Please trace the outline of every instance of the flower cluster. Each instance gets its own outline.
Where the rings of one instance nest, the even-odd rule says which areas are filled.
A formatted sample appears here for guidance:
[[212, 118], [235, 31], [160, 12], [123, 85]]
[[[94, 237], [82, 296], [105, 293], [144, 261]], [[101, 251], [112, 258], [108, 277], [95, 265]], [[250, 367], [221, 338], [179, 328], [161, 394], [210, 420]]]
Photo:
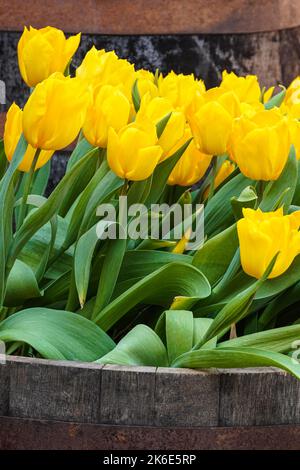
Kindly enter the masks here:
[[[80, 34], [66, 38], [62, 31], [49, 27], [38, 30], [31, 27], [24, 30], [18, 46], [19, 71], [30, 90], [29, 97], [23, 109], [13, 102], [7, 113], [4, 135], [4, 152], [0, 152], [0, 203], [2, 214], [0, 221], [0, 338], [7, 342], [11, 353], [38, 353], [46, 358], [92, 360], [108, 363], [182, 367], [216, 367], [278, 365], [300, 377], [300, 371], [288, 356], [292, 342], [300, 334], [297, 304], [299, 300], [300, 255], [300, 77], [296, 78], [287, 90], [283, 87], [264, 89], [253, 74], [243, 77], [224, 71], [219, 86], [207, 90], [204, 82], [193, 75], [137, 70], [134, 65], [114, 52], [91, 48], [75, 71], [70, 65], [80, 42]], [[48, 198], [45, 194], [53, 153], [73, 145], [65, 175]], [[204, 233], [193, 243], [194, 228], [202, 214], [204, 206]], [[105, 237], [107, 230], [120, 234], [123, 228], [124, 236]], [[132, 212], [125, 212], [123, 195]], [[241, 338], [231, 338], [236, 329]], [[141, 319], [147, 326], [136, 323]], [[279, 330], [266, 329], [281, 326]]]

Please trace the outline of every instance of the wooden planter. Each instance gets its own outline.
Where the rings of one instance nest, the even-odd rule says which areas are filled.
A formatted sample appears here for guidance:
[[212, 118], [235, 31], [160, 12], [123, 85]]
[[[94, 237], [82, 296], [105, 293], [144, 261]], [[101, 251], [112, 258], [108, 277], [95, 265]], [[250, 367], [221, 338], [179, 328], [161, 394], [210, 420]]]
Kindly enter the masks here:
[[300, 382], [285, 373], [273, 368], [210, 370], [201, 371], [147, 367], [103, 366], [91, 363], [62, 362], [15, 357], [8, 357], [6, 365], [0, 365], [0, 449], [103, 449], [107, 450], [166, 449], [172, 450], [183, 449], [300, 449]]

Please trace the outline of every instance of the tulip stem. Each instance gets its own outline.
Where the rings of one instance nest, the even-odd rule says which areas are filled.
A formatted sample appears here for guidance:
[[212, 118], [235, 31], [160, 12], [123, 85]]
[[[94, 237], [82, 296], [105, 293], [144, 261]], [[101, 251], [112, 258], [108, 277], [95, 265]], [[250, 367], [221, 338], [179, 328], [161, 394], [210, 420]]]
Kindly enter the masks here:
[[23, 193], [19, 214], [17, 228], [19, 229], [23, 222], [26, 215], [26, 205], [28, 196], [32, 185], [33, 177], [35, 169], [40, 153], [41, 149], [36, 149], [36, 151], [33, 159], [31, 165], [30, 169], [27, 175], [26, 176], [24, 184]]
[[257, 183], [257, 189], [258, 203], [259, 205], [262, 201], [265, 188], [265, 181], [261, 180], [260, 179]]
[[213, 158], [212, 165], [211, 182], [209, 188], [209, 192], [207, 200], [207, 202], [213, 197], [215, 188], [215, 179], [217, 171], [217, 158], [215, 155]]
[[124, 182], [120, 192], [120, 196], [126, 196], [128, 188], [128, 180], [126, 179], [124, 179]]

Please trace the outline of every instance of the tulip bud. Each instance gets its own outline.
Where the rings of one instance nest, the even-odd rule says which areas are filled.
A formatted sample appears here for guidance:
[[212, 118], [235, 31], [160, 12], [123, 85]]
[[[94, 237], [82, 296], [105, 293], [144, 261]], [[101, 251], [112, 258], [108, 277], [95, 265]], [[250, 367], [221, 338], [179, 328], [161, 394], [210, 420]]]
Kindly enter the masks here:
[[240, 248], [241, 263], [244, 271], [249, 275], [256, 278], [261, 278], [269, 264], [277, 253], [279, 253], [274, 266], [268, 278], [274, 278], [284, 273], [292, 263], [294, 259], [300, 252], [300, 235], [299, 231], [300, 221], [300, 211], [296, 211], [289, 215], [283, 215], [283, 209], [281, 208], [273, 212], [263, 212], [259, 209], [255, 210], [244, 207], [243, 212], [244, 217], [237, 222], [237, 226]]
[[297, 119], [300, 119], [300, 76], [299, 76], [295, 78], [287, 89], [283, 104], [282, 104], [281, 108], [287, 112], [293, 117]]
[[202, 95], [205, 91], [205, 86], [203, 81], [195, 79], [194, 75], [192, 74], [189, 75], [177, 74], [172, 71], [168, 75], [164, 77], [160, 74], [158, 81], [158, 88], [160, 96], [168, 99], [174, 108], [179, 108], [185, 111], [190, 105], [197, 95]]
[[[197, 148], [193, 140], [192, 140], [183, 154], [173, 169], [168, 180], [168, 185], [191, 186], [199, 181], [203, 177], [211, 162], [212, 156], [201, 153]], [[174, 154], [186, 142], [192, 137], [192, 135], [189, 127], [186, 127], [184, 134], [180, 141], [178, 141], [175, 147], [170, 151], [170, 155]]]
[[203, 95], [202, 104], [199, 104], [198, 110], [189, 114], [188, 119], [197, 145], [200, 151], [207, 154], [221, 155], [227, 152], [227, 145], [234, 118], [240, 115], [241, 111], [240, 105], [237, 96], [231, 91], [223, 93], [220, 88], [214, 88], [209, 90]]
[[150, 121], [145, 118], [130, 124], [121, 129], [118, 133], [111, 127], [108, 133], [107, 160], [111, 169], [121, 178], [133, 181], [138, 181], [146, 179], [152, 174], [155, 168], [158, 163], [162, 153], [162, 149], [157, 143], [156, 126]]
[[139, 69], [135, 74], [135, 79], [138, 80], [137, 84], [140, 97], [141, 98], [147, 94], [148, 92], [151, 98], [155, 98], [158, 94], [158, 89], [154, 81], [154, 74], [151, 72], [143, 69]]
[[259, 102], [261, 96], [261, 92], [257, 76], [253, 75], [248, 75], [245, 77], [241, 77], [237, 76], [234, 72], [228, 73], [227, 71], [223, 71], [222, 76], [222, 81], [220, 87], [224, 92], [231, 91], [235, 93], [241, 102], [249, 103], [250, 104]]
[[[15, 151], [20, 138], [23, 131], [22, 126], [22, 117], [23, 113], [21, 109], [14, 103], [10, 107], [7, 113], [4, 131], [4, 147], [6, 156], [9, 161], [11, 161]], [[29, 145], [28, 146], [23, 159], [18, 168], [21, 171], [25, 172], [29, 172], [32, 163], [35, 155], [36, 149]], [[39, 155], [37, 162], [35, 166], [35, 171], [45, 165], [52, 156], [55, 151], [49, 150], [42, 150]]]
[[167, 157], [172, 155], [170, 151], [184, 135], [185, 123], [186, 123], [184, 114], [180, 111], [175, 111], [169, 101], [165, 98], [157, 97], [151, 100], [150, 94], [147, 94], [142, 101], [140, 109], [136, 116], [136, 120], [147, 118], [151, 120], [155, 124], [156, 124], [167, 115], [171, 113], [171, 114], [161, 135], [158, 140], [158, 143], [163, 150], [163, 153], [160, 161], [164, 161]]
[[59, 72], [64, 73], [72, 57], [75, 53], [79, 45], [81, 35], [80, 33], [67, 39], [61, 30], [49, 26], [41, 29], [36, 29], [30, 26], [29, 30], [25, 27], [18, 44], [18, 59], [20, 71], [23, 79], [29, 87], [34, 87], [55, 72]]
[[105, 148], [107, 145], [108, 131], [111, 126], [117, 132], [128, 123], [130, 108], [130, 103], [126, 97], [119, 88], [108, 85], [100, 85], [93, 90], [93, 101], [88, 109], [86, 119], [83, 128], [83, 132], [85, 137], [93, 146]]
[[131, 97], [131, 90], [135, 73], [134, 66], [124, 59], [119, 59], [114, 51], [106, 52], [104, 49], [98, 50], [93, 46], [86, 54], [81, 64], [76, 71], [76, 76], [84, 80], [93, 87], [95, 86], [108, 84], [114, 86], [123, 85], [125, 93], [129, 100]]
[[87, 107], [90, 102], [90, 95], [83, 83], [80, 79], [67, 77], [59, 73], [55, 73], [46, 80], [37, 85], [25, 105], [23, 113], [23, 130], [25, 138], [29, 144], [36, 148], [48, 150], [57, 150], [65, 148], [74, 141], [83, 125], [85, 119]]
[[235, 121], [232, 130], [228, 147], [229, 152], [231, 159], [237, 163], [242, 173], [251, 179], [268, 181], [277, 179], [280, 175], [287, 161], [290, 147], [290, 137], [287, 118], [282, 115], [278, 109], [274, 108], [270, 110], [259, 111], [250, 117], [245, 115]]

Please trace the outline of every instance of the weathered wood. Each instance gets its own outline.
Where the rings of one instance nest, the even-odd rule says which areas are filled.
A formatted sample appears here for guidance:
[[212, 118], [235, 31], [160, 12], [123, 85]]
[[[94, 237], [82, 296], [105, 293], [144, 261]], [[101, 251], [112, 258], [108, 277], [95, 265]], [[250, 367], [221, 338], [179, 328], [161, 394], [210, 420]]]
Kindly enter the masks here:
[[300, 426], [284, 426], [232, 427], [166, 428], [156, 427], [116, 426], [76, 423], [66, 423], [59, 421], [34, 420], [8, 417], [0, 417], [0, 450], [107, 450], [111, 451], [134, 450], [208, 450], [299, 450], [300, 434]]
[[231, 33], [267, 31], [288, 28], [300, 25], [300, 15], [299, 0], [262, 0], [258, 1], [240, 0], [154, 0], [150, 2], [146, 0], [79, 0], [26, 0], [1, 0], [0, 11], [0, 30], [22, 30], [24, 25], [31, 25], [41, 27], [51, 24], [70, 32], [78, 31], [105, 34], [156, 34]]
[[289, 375], [274, 368], [206, 370], [173, 369], [148, 367], [106, 366], [90, 363], [79, 363], [15, 357], [8, 357], [6, 365], [0, 365], [0, 414], [15, 417], [113, 425], [171, 427], [233, 426], [300, 425], [300, 382]]
[[187, 369], [183, 369], [179, 370], [166, 368], [158, 368], [156, 377], [155, 394], [155, 407], [156, 417], [155, 424], [158, 426], [218, 426], [219, 385], [219, 377], [214, 370], [208, 370], [204, 372]]
[[288, 374], [277, 369], [270, 368], [254, 369], [251, 368], [247, 369], [236, 369], [220, 370], [220, 399], [219, 426], [252, 426], [290, 424], [300, 424], [300, 382], [296, 379]]
[[16, 358], [6, 361], [10, 368], [9, 412], [10, 416], [64, 420], [68, 421], [99, 422], [99, 416], [101, 377], [102, 365], [71, 362], [36, 360], [28, 358]]
[[101, 403], [100, 422], [108, 424], [145, 425], [154, 425], [155, 387], [156, 367], [131, 367], [108, 365], [102, 369], [101, 396]]

